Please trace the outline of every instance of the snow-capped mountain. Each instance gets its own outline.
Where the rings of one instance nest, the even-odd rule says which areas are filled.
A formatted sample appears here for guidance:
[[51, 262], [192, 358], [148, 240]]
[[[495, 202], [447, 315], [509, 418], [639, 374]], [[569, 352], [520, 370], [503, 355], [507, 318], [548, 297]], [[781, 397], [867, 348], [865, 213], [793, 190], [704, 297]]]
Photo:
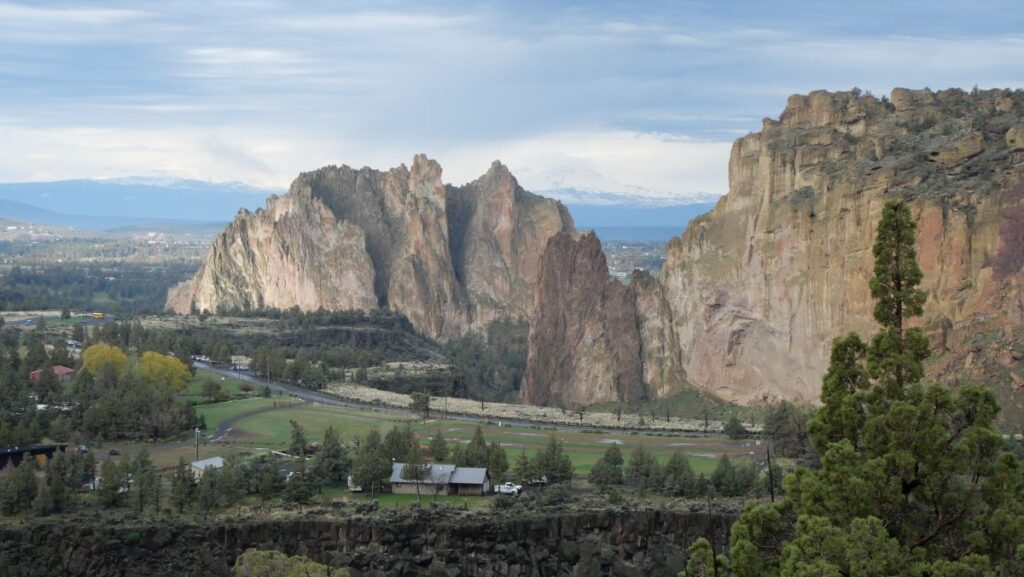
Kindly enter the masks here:
[[531, 192], [561, 200], [564, 204], [591, 205], [668, 206], [713, 203], [720, 195], [700, 192], [693, 193], [671, 192], [622, 183], [608, 177], [592, 169], [583, 167], [559, 167], [539, 170], [533, 170], [529, 168], [519, 169], [515, 172], [520, 185]]

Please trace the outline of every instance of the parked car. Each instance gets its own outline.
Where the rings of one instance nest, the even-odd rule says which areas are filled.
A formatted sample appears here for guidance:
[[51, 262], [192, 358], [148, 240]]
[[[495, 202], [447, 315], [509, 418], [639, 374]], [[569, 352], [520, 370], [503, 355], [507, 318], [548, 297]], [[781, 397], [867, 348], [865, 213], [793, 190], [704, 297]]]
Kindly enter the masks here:
[[518, 495], [522, 492], [523, 486], [510, 482], [505, 482], [495, 487], [495, 492], [499, 494], [510, 495]]

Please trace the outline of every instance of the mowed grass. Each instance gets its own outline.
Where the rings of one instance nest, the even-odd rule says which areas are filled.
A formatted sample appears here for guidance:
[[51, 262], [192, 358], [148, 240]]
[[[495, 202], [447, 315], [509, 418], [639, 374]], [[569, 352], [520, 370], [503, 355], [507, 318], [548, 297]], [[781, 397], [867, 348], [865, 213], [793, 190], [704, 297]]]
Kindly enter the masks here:
[[293, 420], [301, 424], [309, 441], [321, 440], [326, 430], [331, 426], [346, 440], [364, 436], [374, 429], [379, 430], [383, 436], [392, 426], [403, 426], [411, 421], [408, 417], [391, 413], [318, 405], [310, 403], [303, 403], [282, 409], [269, 411], [241, 419], [234, 424], [234, 429], [244, 443], [263, 446], [285, 446], [290, 442], [292, 429], [290, 422]]
[[299, 402], [286, 397], [254, 397], [254, 398], [235, 400], [218, 403], [196, 406], [196, 413], [205, 418], [207, 434], [217, 429], [222, 421], [240, 416], [253, 411], [269, 408], [276, 406], [284, 407], [279, 412], [289, 411], [291, 406]]
[[234, 394], [240, 393], [243, 381], [235, 378], [223, 376], [204, 369], [197, 369], [196, 373], [192, 379], [187, 385], [185, 390], [179, 394], [183, 396], [193, 396], [204, 397], [205, 395], [202, 389], [202, 385], [206, 378], [212, 378], [220, 384], [220, 390], [225, 393]]
[[[576, 476], [584, 477], [612, 443], [618, 445], [627, 461], [633, 448], [642, 445], [664, 464], [674, 452], [680, 451], [687, 456], [696, 473], [710, 475], [722, 453], [740, 461], [748, 459], [753, 447], [752, 441], [733, 441], [723, 437], [674, 434], [632, 434], [620, 431], [603, 433], [563, 429], [545, 429], [533, 427], [486, 424], [480, 426], [488, 442], [496, 441], [506, 449], [512, 467], [522, 451], [531, 458], [545, 447], [552, 433], [561, 441], [573, 462]], [[477, 425], [470, 422], [450, 420], [422, 420], [380, 411], [344, 408], [303, 403], [295, 403], [242, 418], [233, 424], [228, 443], [253, 447], [285, 448], [290, 441], [292, 420], [301, 424], [309, 441], [320, 440], [328, 427], [334, 427], [346, 442], [376, 429], [383, 435], [394, 426], [410, 426], [424, 448], [436, 431], [441, 431], [451, 444], [469, 442]], [[212, 431], [222, 419], [268, 406], [269, 399], [253, 399], [199, 407], [200, 412], [207, 415], [207, 422]], [[278, 403], [288, 402], [280, 397], [276, 397]]]
[[[585, 476], [602, 456], [611, 444], [617, 444], [627, 461], [633, 448], [642, 445], [664, 464], [674, 452], [679, 451], [686, 455], [696, 473], [711, 474], [720, 456], [726, 454], [735, 459], [742, 460], [748, 458], [752, 448], [744, 443], [720, 437], [688, 436], [673, 434], [651, 435], [616, 432], [600, 433], [572, 430], [546, 430], [526, 427], [510, 426], [482, 425], [482, 429], [486, 440], [499, 442], [507, 451], [510, 465], [514, 466], [516, 460], [523, 451], [531, 458], [546, 446], [552, 433], [561, 441], [573, 462], [577, 476]], [[475, 430], [475, 425], [469, 422], [439, 422], [422, 424], [424, 442], [438, 430], [442, 431], [449, 442], [468, 442]]]

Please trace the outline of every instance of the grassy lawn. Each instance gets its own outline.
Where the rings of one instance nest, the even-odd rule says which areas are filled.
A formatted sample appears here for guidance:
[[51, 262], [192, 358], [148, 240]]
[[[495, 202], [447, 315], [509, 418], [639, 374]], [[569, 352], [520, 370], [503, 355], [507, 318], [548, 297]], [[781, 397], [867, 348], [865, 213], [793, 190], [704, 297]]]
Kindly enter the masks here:
[[197, 369], [196, 374], [188, 384], [186, 388], [181, 394], [184, 396], [203, 396], [202, 385], [206, 378], [212, 378], [220, 384], [222, 392], [233, 394], [240, 393], [243, 381], [235, 378], [222, 376], [204, 369]]
[[233, 427], [246, 438], [245, 443], [263, 446], [285, 446], [290, 441], [291, 429], [290, 421], [294, 420], [300, 423], [305, 430], [307, 438], [312, 441], [322, 439], [327, 428], [333, 426], [343, 439], [348, 440], [356, 436], [364, 436], [372, 430], [377, 428], [383, 434], [393, 426], [406, 424], [410, 420], [405, 416], [367, 410], [350, 409], [302, 403], [296, 406], [274, 411], [269, 411], [241, 419]]
[[[486, 439], [500, 443], [507, 451], [510, 464], [514, 464], [521, 451], [531, 457], [545, 446], [552, 432], [561, 440], [573, 461], [577, 477], [584, 477], [612, 443], [617, 443], [627, 459], [634, 446], [644, 445], [664, 464], [676, 450], [684, 452], [697, 473], [711, 474], [722, 453], [739, 460], [747, 459], [753, 448], [750, 442], [728, 440], [724, 437], [675, 434], [630, 434], [626, 432], [600, 433], [582, 431], [544, 429], [521, 426], [481, 425]], [[284, 448], [290, 440], [290, 421], [294, 420], [302, 424], [310, 441], [320, 440], [328, 427], [333, 426], [345, 440], [364, 435], [376, 427], [383, 435], [394, 426], [410, 425], [424, 447], [437, 430], [442, 431], [450, 443], [467, 443], [472, 436], [477, 424], [450, 420], [411, 420], [406, 416], [374, 411], [299, 403], [242, 418], [233, 424], [231, 443], [238, 446]], [[270, 399], [253, 399], [199, 407], [200, 412], [207, 415], [208, 426], [212, 429], [223, 419], [268, 406]]]
[[[277, 405], [290, 405], [298, 402], [286, 397], [256, 397], [248, 399], [243, 399], [198, 406], [196, 410], [199, 415], [205, 417], [208, 433], [215, 431], [223, 420], [236, 417], [249, 412]], [[292, 409], [281, 409], [278, 413], [289, 413]]]

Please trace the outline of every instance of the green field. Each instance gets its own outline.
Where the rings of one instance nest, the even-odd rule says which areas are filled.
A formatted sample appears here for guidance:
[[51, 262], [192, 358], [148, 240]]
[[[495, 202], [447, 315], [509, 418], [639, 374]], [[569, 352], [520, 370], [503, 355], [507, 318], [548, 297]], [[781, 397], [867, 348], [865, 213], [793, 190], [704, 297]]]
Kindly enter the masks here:
[[[278, 405], [294, 404], [294, 400], [284, 397], [255, 397], [255, 398], [236, 400], [200, 406], [196, 408], [197, 413], [206, 419], [207, 433], [214, 432], [223, 420], [236, 417], [254, 411]], [[280, 409], [276, 414], [290, 413], [290, 409]]]
[[383, 433], [396, 424], [401, 425], [409, 421], [409, 417], [388, 413], [326, 406], [309, 403], [301, 403], [282, 409], [265, 412], [241, 419], [234, 424], [234, 429], [243, 444], [282, 447], [289, 443], [291, 432], [290, 420], [294, 420], [302, 425], [309, 440], [317, 440], [322, 438], [327, 428], [333, 426], [346, 441], [356, 436], [364, 436], [372, 430], [377, 429]]
[[202, 384], [206, 378], [212, 378], [220, 384], [222, 393], [235, 394], [241, 393], [241, 386], [244, 381], [231, 377], [223, 376], [204, 369], [197, 369], [196, 373], [192, 379], [188, 384], [185, 390], [179, 394], [183, 397], [192, 397], [205, 398], [202, 388]]
[[[197, 411], [206, 417], [209, 434], [225, 419], [239, 417], [224, 443], [238, 450], [248, 450], [258, 447], [284, 449], [289, 442], [291, 430], [290, 421], [294, 420], [302, 425], [310, 441], [320, 440], [327, 428], [333, 426], [345, 440], [364, 435], [375, 428], [385, 433], [393, 426], [410, 426], [424, 447], [437, 430], [442, 431], [450, 443], [466, 443], [472, 438], [476, 424], [463, 421], [447, 420], [419, 420], [403, 415], [367, 410], [326, 406], [275, 397], [270, 399], [258, 398], [200, 406]], [[574, 464], [577, 476], [585, 476], [611, 443], [619, 444], [627, 458], [632, 447], [643, 445], [664, 463], [677, 449], [687, 455], [696, 472], [708, 474], [713, 470], [720, 455], [727, 454], [736, 459], [745, 460], [752, 450], [749, 442], [729, 440], [723, 437], [675, 434], [632, 434], [625, 432], [604, 433], [522, 426], [481, 425], [487, 441], [497, 441], [507, 450], [509, 461], [513, 466], [521, 451], [531, 456], [544, 447], [552, 433], [562, 441]], [[262, 409], [259, 413], [246, 416], [250, 412]], [[286, 406], [272, 408], [275, 402]]]

